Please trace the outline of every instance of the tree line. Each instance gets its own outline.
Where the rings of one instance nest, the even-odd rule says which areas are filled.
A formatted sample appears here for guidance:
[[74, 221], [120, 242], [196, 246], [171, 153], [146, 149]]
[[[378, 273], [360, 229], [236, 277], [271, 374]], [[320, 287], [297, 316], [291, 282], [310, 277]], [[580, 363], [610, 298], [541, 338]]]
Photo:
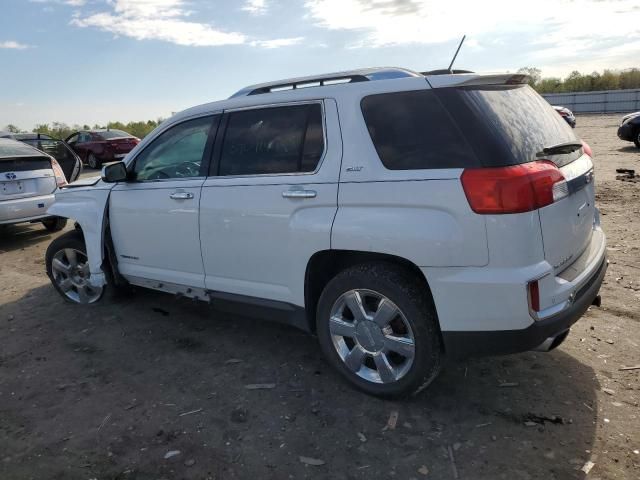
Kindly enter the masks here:
[[[159, 125], [164, 119], [160, 118], [156, 120], [140, 121], [134, 121], [126, 123], [117, 121], [102, 125], [96, 124], [92, 126], [75, 124], [71, 126], [62, 122], [55, 122], [42, 124], [38, 124], [32, 129], [32, 133], [39, 133], [46, 134], [59, 139], [65, 139], [72, 134], [80, 130], [105, 129], [105, 128], [121, 130], [141, 139], [147, 135]], [[5, 127], [4, 130], [13, 133], [26, 133], [26, 131], [19, 128], [18, 126], [10, 124]]]
[[523, 67], [517, 72], [529, 75], [529, 84], [539, 93], [551, 93], [582, 92], [606, 90], [633, 89], [640, 88], [640, 69], [634, 68], [620, 71], [614, 70], [604, 70], [602, 73], [596, 72], [589, 74], [583, 74], [578, 71], [571, 72], [567, 77], [563, 79], [556, 77], [543, 77], [541, 70], [535, 67]]

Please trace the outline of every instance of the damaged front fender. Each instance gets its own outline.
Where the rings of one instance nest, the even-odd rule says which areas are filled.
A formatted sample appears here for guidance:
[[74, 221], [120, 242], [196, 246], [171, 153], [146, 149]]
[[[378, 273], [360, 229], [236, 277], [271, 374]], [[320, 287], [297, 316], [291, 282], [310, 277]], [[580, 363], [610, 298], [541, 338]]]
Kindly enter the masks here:
[[75, 220], [82, 230], [86, 247], [90, 272], [89, 283], [96, 287], [103, 287], [106, 283], [106, 275], [102, 268], [104, 257], [104, 238], [107, 221], [107, 209], [110, 192], [114, 185], [105, 183], [96, 178], [92, 186], [88, 182], [72, 184], [68, 187], [60, 189], [55, 193], [55, 202], [47, 210], [48, 214]]

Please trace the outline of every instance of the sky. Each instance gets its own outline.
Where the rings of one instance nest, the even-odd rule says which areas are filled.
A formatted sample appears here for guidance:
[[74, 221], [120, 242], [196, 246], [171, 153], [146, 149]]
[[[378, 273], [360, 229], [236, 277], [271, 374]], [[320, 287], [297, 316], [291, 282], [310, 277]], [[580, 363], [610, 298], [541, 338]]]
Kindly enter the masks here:
[[513, 72], [524, 66], [539, 67], [544, 76], [566, 76], [569, 72], [640, 67], [640, 0], [297, 0], [2, 0], [0, 19], [0, 129], [9, 123], [30, 131], [36, 124], [58, 121], [70, 124], [87, 124], [165, 118], [184, 108], [227, 97], [246, 85], [285, 78], [374, 66], [397, 66], [420, 71], [447, 67], [462, 35], [468, 35], [455, 66], [480, 72]]

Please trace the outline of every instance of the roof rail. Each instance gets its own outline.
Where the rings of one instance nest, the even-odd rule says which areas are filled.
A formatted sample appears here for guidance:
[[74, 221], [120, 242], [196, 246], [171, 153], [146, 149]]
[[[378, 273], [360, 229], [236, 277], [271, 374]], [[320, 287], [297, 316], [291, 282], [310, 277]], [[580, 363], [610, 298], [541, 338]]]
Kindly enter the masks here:
[[279, 84], [270, 85], [256, 88], [247, 94], [252, 95], [267, 93], [275, 91], [302, 88], [306, 88], [314, 86], [324, 86], [328, 83], [332, 84], [341, 83], [352, 83], [368, 81], [370, 79], [363, 75], [348, 75], [344, 76], [326, 77], [317, 79], [313, 79], [296, 82], [286, 82]]
[[270, 93], [272, 92], [324, 86], [347, 83], [354, 83], [378, 80], [411, 77], [421, 76], [413, 71], [397, 68], [370, 68], [366, 69], [352, 71], [333, 73], [322, 75], [296, 78], [261, 84], [246, 87], [235, 93], [230, 98]]
[[467, 70], [459, 69], [447, 70], [449, 69], [436, 69], [438, 70], [433, 70], [429, 71], [421, 72], [420, 73], [425, 76], [432, 75], [437, 75], [458, 74], [464, 74], [475, 73], [475, 72]]

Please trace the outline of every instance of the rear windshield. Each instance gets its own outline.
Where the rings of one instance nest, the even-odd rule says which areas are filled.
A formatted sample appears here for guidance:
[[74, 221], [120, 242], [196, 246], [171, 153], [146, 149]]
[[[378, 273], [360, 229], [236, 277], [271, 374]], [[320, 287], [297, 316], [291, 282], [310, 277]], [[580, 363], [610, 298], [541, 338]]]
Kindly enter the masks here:
[[63, 165], [69, 162], [75, 161], [75, 158], [71, 151], [67, 148], [63, 142], [58, 140], [39, 139], [41, 140], [24, 140], [22, 141], [50, 155]]
[[110, 139], [126, 137], [131, 137], [131, 135], [126, 132], [118, 130], [108, 130], [110, 131], [104, 131], [98, 132], [99, 136], [106, 140]]
[[[483, 166], [501, 166], [525, 163], [538, 159], [536, 154], [545, 148], [564, 143], [578, 141], [573, 131], [566, 122], [544, 99], [528, 86], [489, 86], [465, 88], [446, 88], [437, 90], [439, 96], [459, 126], [464, 128], [465, 137], [480, 159]], [[550, 159], [560, 165], [566, 164], [578, 157], [582, 153], [578, 150], [571, 154], [554, 156]]]
[[15, 141], [2, 141], [0, 144], [0, 159], [4, 157], [25, 156], [31, 156], [36, 155], [39, 153], [31, 147], [22, 143]]

